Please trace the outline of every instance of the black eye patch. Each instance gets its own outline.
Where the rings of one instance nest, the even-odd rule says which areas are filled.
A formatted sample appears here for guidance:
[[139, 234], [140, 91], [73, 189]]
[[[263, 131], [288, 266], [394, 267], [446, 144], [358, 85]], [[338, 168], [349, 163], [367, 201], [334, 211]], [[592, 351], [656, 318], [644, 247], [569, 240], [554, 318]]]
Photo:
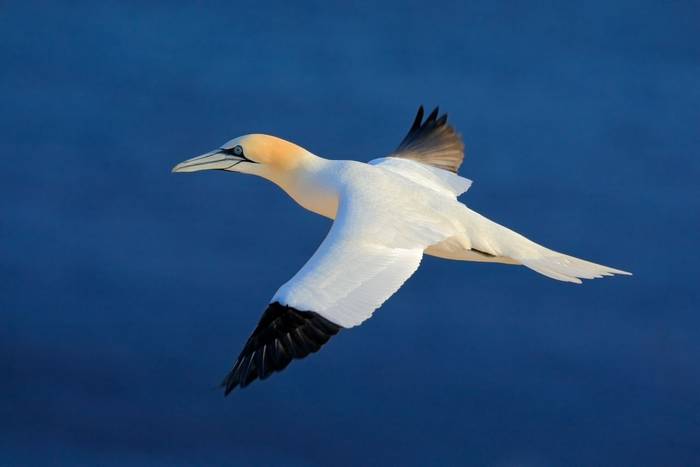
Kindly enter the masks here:
[[222, 147], [221, 152], [228, 155], [232, 155], [245, 158], [242, 146], [238, 145], [237, 145], [232, 148], [223, 148]]
[[248, 162], [255, 163], [255, 161], [253, 161], [247, 158], [244, 153], [243, 149], [241, 145], [237, 145], [232, 148], [222, 148], [221, 151], [223, 154], [237, 156], [235, 157], [240, 157], [244, 160]]

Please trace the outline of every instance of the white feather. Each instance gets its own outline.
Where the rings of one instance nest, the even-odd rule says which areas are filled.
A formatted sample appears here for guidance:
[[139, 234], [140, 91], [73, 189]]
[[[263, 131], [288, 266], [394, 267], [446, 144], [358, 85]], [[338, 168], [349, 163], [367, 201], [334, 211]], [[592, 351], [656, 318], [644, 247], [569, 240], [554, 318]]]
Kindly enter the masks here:
[[615, 274], [630, 275], [630, 273], [577, 258], [548, 249], [507, 228], [492, 221], [469, 209], [465, 206], [461, 215], [463, 224], [465, 228], [464, 233], [473, 248], [497, 257], [510, 258], [523, 265], [537, 272], [553, 279], [581, 284], [581, 279], [592, 279]]
[[[424, 252], [436, 255], [441, 247], [451, 249], [443, 257], [470, 260], [486, 260], [523, 265], [553, 279], [575, 283], [607, 275], [628, 273], [552, 251], [472, 211], [456, 199], [457, 195], [468, 188], [471, 182], [456, 175], [409, 160], [386, 158], [373, 161], [371, 165], [350, 161], [324, 161], [303, 180], [304, 190], [282, 186], [303, 205], [312, 205], [305, 197], [339, 207], [330, 217], [335, 217], [335, 222], [320, 247], [296, 275], [279, 289], [272, 300], [302, 310], [313, 311], [344, 327], [356, 326], [366, 320], [417, 270]], [[327, 198], [327, 193], [334, 193], [337, 198]]]
[[385, 157], [372, 160], [367, 164], [381, 167], [401, 175], [414, 182], [430, 188], [436, 191], [448, 194], [456, 197], [468, 190], [472, 184], [472, 181], [451, 172], [437, 168], [411, 160], [393, 157]]
[[[445, 211], [430, 206], [438, 200], [430, 189], [410, 183], [392, 173], [362, 164], [345, 163], [335, 174], [339, 182], [340, 200], [336, 219], [328, 234], [316, 252], [293, 278], [279, 289], [272, 300], [302, 310], [311, 310], [344, 327], [352, 327], [364, 321], [406, 281], [418, 268], [425, 248], [457, 233], [456, 227]], [[445, 202], [450, 200], [445, 196], [440, 196]]]

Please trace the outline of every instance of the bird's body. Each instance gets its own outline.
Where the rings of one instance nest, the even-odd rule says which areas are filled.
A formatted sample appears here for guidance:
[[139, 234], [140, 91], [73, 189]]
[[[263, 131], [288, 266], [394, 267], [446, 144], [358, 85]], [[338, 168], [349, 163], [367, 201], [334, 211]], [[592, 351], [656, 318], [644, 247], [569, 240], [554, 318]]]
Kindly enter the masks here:
[[[344, 186], [366, 184], [368, 191], [381, 191], [384, 195], [387, 209], [394, 210], [408, 203], [413, 203], [421, 212], [435, 216], [436, 221], [442, 216], [454, 220], [454, 234], [436, 244], [427, 246], [424, 250], [426, 254], [446, 259], [471, 261], [498, 262], [509, 264], [519, 264], [513, 259], [473, 250], [467, 231], [469, 227], [486, 227], [478, 224], [493, 224], [456, 200], [456, 193], [447, 189], [429, 168], [421, 167], [417, 162], [400, 160], [390, 161], [386, 158], [378, 159], [367, 164], [354, 161], [332, 160], [317, 158], [312, 168], [297, 178], [280, 183], [280, 187], [303, 208], [335, 221], [339, 198]], [[404, 170], [398, 172], [387, 168], [387, 164], [398, 165]], [[466, 187], [470, 185], [470, 181], [463, 179]]]
[[437, 109], [423, 122], [422, 107], [407, 137], [390, 156], [365, 163], [321, 158], [292, 143], [266, 135], [248, 135], [232, 140], [220, 149], [180, 164], [173, 170], [185, 172], [207, 169], [229, 170], [261, 176], [276, 184], [305, 209], [334, 220], [333, 226], [317, 251], [294, 277], [278, 290], [224, 383], [227, 392], [285, 368], [293, 358], [301, 358], [317, 350], [340, 329], [356, 326], [363, 322], [416, 271], [424, 253], [446, 259], [522, 264], [548, 277], [578, 284], [584, 279], [628, 273], [552, 251], [474, 212], [456, 198], [471, 186], [470, 181], [455, 174], [464, 157], [461, 140], [443, 117], [437, 119]]

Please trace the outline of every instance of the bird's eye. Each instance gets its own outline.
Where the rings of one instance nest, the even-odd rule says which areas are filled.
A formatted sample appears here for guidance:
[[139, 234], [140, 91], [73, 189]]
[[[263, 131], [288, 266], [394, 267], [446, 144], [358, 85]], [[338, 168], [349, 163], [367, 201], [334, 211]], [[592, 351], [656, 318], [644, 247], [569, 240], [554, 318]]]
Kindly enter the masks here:
[[232, 151], [234, 155], [239, 156], [241, 156], [243, 153], [243, 148], [239, 145], [238, 145], [234, 147]]

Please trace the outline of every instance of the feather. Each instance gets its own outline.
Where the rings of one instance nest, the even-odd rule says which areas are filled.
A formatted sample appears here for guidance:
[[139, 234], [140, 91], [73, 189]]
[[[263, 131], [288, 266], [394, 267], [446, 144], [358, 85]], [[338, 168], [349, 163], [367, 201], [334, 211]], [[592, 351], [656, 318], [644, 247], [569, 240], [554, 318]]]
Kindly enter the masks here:
[[424, 108], [420, 106], [412, 125], [408, 132], [397, 148], [388, 156], [413, 160], [419, 162], [452, 172], [457, 173], [464, 159], [464, 145], [460, 136], [453, 127], [447, 124], [447, 113], [438, 118], [439, 106], [434, 109], [422, 123]]

